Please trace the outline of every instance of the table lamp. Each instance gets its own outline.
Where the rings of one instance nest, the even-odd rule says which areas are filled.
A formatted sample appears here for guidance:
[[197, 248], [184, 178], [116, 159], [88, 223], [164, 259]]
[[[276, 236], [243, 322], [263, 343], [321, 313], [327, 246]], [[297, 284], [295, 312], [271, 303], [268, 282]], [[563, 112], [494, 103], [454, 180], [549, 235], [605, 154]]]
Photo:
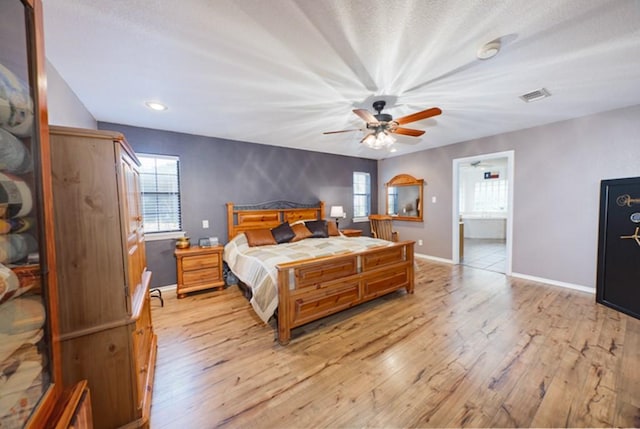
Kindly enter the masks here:
[[336, 227], [338, 227], [338, 222], [339, 218], [345, 218], [346, 214], [343, 209], [343, 206], [331, 206], [330, 212], [330, 216], [331, 218], [335, 218], [336, 222]]

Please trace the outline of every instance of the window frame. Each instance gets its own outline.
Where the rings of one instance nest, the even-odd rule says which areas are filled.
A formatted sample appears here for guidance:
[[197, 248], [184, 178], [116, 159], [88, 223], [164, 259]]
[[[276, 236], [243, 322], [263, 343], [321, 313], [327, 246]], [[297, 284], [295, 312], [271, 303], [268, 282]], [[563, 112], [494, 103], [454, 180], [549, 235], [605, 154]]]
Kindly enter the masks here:
[[[148, 153], [135, 153], [142, 163], [143, 159], [152, 159], [156, 160], [161, 159], [176, 161], [176, 173], [178, 205], [178, 229], [174, 230], [152, 231], [147, 230], [147, 224], [145, 221], [146, 216], [144, 210], [144, 204], [143, 202], [145, 194], [161, 194], [174, 195], [177, 193], [171, 192], [144, 192], [142, 176], [149, 173], [143, 173], [141, 166], [139, 173], [140, 175], [140, 188], [141, 210], [143, 218], [143, 226], [145, 230], [145, 240], [152, 241], [177, 238], [185, 235], [183, 228], [182, 203], [181, 178], [181, 164], [180, 157], [176, 155], [172, 155]], [[153, 175], [157, 177], [157, 172]]]
[[[352, 222], [367, 222], [369, 221], [368, 217], [371, 213], [371, 174], [368, 172], [354, 171], [352, 177], [352, 186], [353, 208], [353, 215]], [[356, 177], [361, 176], [366, 178], [366, 189], [365, 193], [356, 193]], [[357, 197], [362, 197], [363, 195], [366, 199], [366, 208], [364, 216], [360, 213], [356, 213], [357, 207], [360, 205], [356, 203]]]
[[508, 186], [509, 184], [507, 179], [486, 179], [483, 181], [477, 181], [474, 185], [474, 193], [473, 206], [470, 212], [472, 214], [484, 214], [489, 213], [506, 214], [508, 202]]

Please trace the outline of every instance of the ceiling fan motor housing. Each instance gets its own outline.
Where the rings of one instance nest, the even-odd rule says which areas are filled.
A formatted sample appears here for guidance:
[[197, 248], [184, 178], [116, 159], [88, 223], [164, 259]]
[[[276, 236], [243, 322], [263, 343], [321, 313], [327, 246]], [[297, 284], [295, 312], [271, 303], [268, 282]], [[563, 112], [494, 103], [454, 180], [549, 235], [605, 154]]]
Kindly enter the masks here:
[[380, 113], [373, 116], [380, 122], [391, 122], [393, 118], [392, 117], [390, 114], [384, 114]]
[[380, 112], [385, 108], [386, 102], [383, 100], [379, 100], [374, 102], [373, 103], [373, 107], [377, 112], [377, 114], [373, 115], [379, 122], [385, 122], [387, 123], [392, 121], [393, 117], [389, 114], [384, 114]]

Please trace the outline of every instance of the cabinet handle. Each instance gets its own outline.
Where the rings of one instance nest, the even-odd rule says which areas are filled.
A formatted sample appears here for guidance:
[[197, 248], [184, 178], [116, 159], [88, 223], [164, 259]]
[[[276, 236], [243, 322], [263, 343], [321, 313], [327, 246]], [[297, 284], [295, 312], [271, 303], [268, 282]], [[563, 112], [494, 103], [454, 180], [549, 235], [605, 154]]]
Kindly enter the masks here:
[[144, 333], [144, 329], [139, 329], [137, 332], [138, 335], [143, 335]]

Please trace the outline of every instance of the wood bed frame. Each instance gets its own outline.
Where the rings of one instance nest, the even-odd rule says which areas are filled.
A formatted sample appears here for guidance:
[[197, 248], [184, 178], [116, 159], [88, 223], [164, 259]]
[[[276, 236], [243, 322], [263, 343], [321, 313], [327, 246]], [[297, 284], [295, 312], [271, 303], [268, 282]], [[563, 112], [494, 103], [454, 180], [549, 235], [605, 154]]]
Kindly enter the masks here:
[[[348, 254], [296, 261], [277, 265], [278, 306], [277, 317], [278, 340], [281, 345], [287, 345], [291, 338], [291, 329], [403, 288], [409, 293], [414, 293], [414, 241], [402, 241], [388, 246]], [[292, 222], [299, 220], [324, 219], [324, 203], [302, 204], [283, 201], [249, 205], [236, 205], [227, 202], [228, 236], [229, 240], [242, 232], [253, 229], [273, 228], [285, 221]]]

